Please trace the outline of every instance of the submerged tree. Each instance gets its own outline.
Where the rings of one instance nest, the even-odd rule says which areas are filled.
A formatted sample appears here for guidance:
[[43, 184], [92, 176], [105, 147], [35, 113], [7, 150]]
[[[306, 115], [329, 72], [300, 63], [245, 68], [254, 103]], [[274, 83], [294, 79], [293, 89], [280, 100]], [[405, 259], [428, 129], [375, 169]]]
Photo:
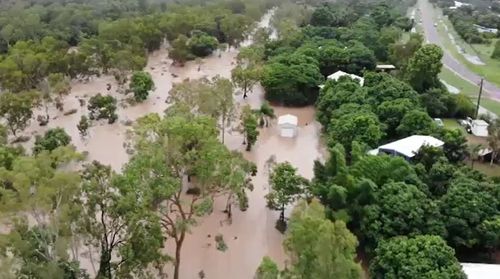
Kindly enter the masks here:
[[248, 105], [243, 107], [242, 112], [240, 118], [243, 132], [244, 136], [244, 144], [246, 144], [246, 151], [250, 151], [252, 147], [256, 142], [259, 134], [258, 127], [258, 123], [257, 118], [255, 114]]
[[66, 132], [63, 128], [56, 128], [47, 130], [43, 137], [37, 136], [35, 141], [35, 145], [33, 149], [33, 154], [37, 154], [44, 150], [51, 151], [61, 146], [65, 146], [70, 144], [71, 138]]
[[33, 115], [33, 107], [37, 104], [38, 98], [38, 92], [22, 92], [20, 93], [4, 93], [0, 94], [0, 117], [5, 118], [7, 126], [14, 136], [15, 136], [17, 132], [26, 128], [29, 122]]
[[274, 166], [269, 178], [270, 191], [266, 196], [267, 204], [269, 208], [280, 211], [279, 224], [283, 225], [282, 227], [286, 227], [285, 214], [286, 206], [292, 203], [301, 197], [305, 195], [305, 187], [309, 181], [297, 174], [297, 169], [293, 167], [290, 163], [286, 162], [284, 163], [280, 163]]
[[233, 97], [233, 87], [230, 80], [217, 76], [210, 80], [206, 79], [184, 81], [184, 82], [175, 85], [169, 93], [167, 102], [173, 105], [172, 110], [179, 109], [188, 111], [192, 113], [213, 117], [218, 123], [218, 127], [220, 130], [222, 142], [224, 142], [226, 128], [230, 126], [235, 117], [235, 105]]
[[[130, 162], [125, 166], [123, 175], [131, 185], [142, 185], [138, 189], [143, 197], [148, 197], [152, 207], [158, 211], [161, 224], [164, 232], [175, 243], [174, 268], [173, 278], [178, 279], [180, 275], [181, 251], [184, 241], [192, 226], [196, 225], [197, 218], [212, 213], [212, 200], [221, 193], [232, 194], [237, 197], [241, 204], [246, 202], [246, 188], [248, 177], [255, 170], [242, 157], [231, 152], [217, 139], [217, 130], [213, 118], [188, 114], [171, 114], [167, 117], [162, 118], [154, 114], [139, 119], [134, 129], [135, 153]], [[188, 197], [183, 195], [186, 188], [190, 188]], [[186, 177], [189, 182], [185, 185]]]
[[140, 102], [146, 100], [148, 96], [150, 91], [153, 90], [154, 86], [154, 82], [150, 74], [146, 72], [140, 71], [133, 73], [130, 84], [130, 90], [134, 93], [134, 97], [136, 101]]
[[[148, 196], [144, 195], [140, 199], [135, 184], [130, 184], [127, 176], [118, 176], [108, 167], [95, 161], [85, 167], [82, 173], [83, 184], [82, 189], [83, 195], [79, 202], [82, 208], [78, 218], [79, 228], [86, 243], [96, 249], [99, 256], [99, 264], [97, 272], [97, 278], [105, 278], [110, 279], [149, 274], [147, 267], [160, 265], [166, 258], [160, 251], [164, 241], [158, 216], [148, 209]], [[141, 188], [144, 194], [148, 194], [153, 189]], [[93, 252], [89, 249], [91, 256]]]
[[92, 120], [107, 119], [109, 124], [114, 123], [118, 117], [116, 113], [117, 105], [116, 107], [117, 100], [110, 95], [101, 95], [100, 93], [90, 98], [88, 106], [89, 114], [89, 118]]

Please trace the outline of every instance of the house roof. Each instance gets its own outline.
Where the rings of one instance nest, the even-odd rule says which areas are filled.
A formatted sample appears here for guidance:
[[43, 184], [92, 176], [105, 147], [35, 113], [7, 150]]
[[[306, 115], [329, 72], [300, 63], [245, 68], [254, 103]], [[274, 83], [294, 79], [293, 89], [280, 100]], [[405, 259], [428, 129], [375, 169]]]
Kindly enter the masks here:
[[295, 116], [290, 114], [286, 114], [279, 117], [278, 118], [278, 125], [289, 124], [297, 126], [298, 122], [298, 118]]
[[389, 64], [385, 65], [377, 65], [376, 68], [379, 69], [395, 69], [397, 68], [393, 65]]
[[468, 279], [496, 279], [500, 278], [500, 265], [498, 264], [486, 264], [466, 263], [461, 263], [461, 265], [465, 274], [466, 274]]
[[356, 75], [347, 73], [339, 70], [339, 71], [336, 72], [328, 76], [327, 78], [330, 79], [337, 81], [340, 77], [345, 76], [349, 76], [350, 78], [358, 80], [361, 86], [363, 86], [364, 82], [364, 78]]
[[489, 124], [485, 121], [481, 119], [475, 119], [477, 120], [472, 120], [472, 124], [474, 125], [481, 126], [489, 126]]
[[[431, 136], [415, 135], [409, 137], [398, 140], [381, 146], [377, 149], [379, 150], [395, 152], [404, 156], [410, 158], [414, 157], [421, 147], [425, 145], [427, 146], [440, 147], [445, 144], [444, 142]], [[375, 153], [372, 149], [372, 154]]]

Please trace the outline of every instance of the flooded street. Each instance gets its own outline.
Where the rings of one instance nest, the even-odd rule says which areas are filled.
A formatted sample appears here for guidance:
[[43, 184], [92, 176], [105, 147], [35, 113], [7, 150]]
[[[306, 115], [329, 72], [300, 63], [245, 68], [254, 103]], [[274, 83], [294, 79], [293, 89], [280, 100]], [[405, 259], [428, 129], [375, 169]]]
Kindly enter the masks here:
[[[199, 220], [199, 225], [195, 227], [185, 240], [181, 258], [181, 278], [199, 278], [198, 273], [203, 270], [206, 278], [228, 279], [239, 278], [252, 278], [263, 256], [270, 256], [283, 267], [286, 257], [282, 248], [283, 235], [277, 231], [274, 227], [279, 214], [266, 208], [265, 196], [268, 192], [268, 160], [272, 157], [278, 162], [288, 161], [298, 169], [300, 174], [309, 179], [313, 177], [313, 161], [322, 157], [325, 152], [320, 141], [320, 126], [314, 119], [314, 107], [296, 108], [274, 107], [276, 116], [290, 113], [297, 116], [299, 121], [298, 136], [292, 139], [280, 137], [276, 121], [273, 119], [271, 126], [260, 130], [260, 137], [251, 152], [244, 151], [243, 138], [239, 133], [228, 131], [225, 142], [229, 148], [241, 151], [247, 159], [255, 162], [258, 168], [258, 175], [253, 179], [254, 190], [249, 193], [249, 208], [244, 213], [237, 209], [233, 210], [232, 224], [225, 223], [226, 215], [222, 211], [225, 207], [225, 198], [216, 201], [213, 214]], [[63, 127], [72, 138], [72, 142], [80, 152], [88, 152], [88, 160], [96, 160], [110, 165], [118, 172], [128, 159], [124, 144], [128, 127], [125, 123], [152, 112], [161, 113], [168, 107], [165, 100], [173, 83], [182, 81], [187, 78], [194, 79], [219, 75], [230, 79], [230, 71], [234, 66], [237, 50], [233, 49], [222, 53], [220, 59], [217, 54], [204, 59], [200, 72], [195, 62], [190, 62], [181, 68], [172, 66], [165, 47], [150, 55], [146, 69], [153, 77], [156, 88], [145, 102], [137, 105], [122, 107], [127, 97], [116, 92], [117, 84], [112, 76], [95, 77], [88, 82], [73, 81], [71, 94], [64, 99], [64, 110], [78, 109], [77, 113], [67, 116], [51, 107], [50, 112], [51, 120], [47, 127], [40, 127], [33, 119], [31, 125], [23, 134], [41, 134], [49, 128]], [[96, 123], [89, 130], [89, 137], [84, 140], [80, 137], [76, 126], [82, 115], [87, 114], [86, 106], [80, 107], [79, 98], [83, 98], [88, 101], [89, 97], [98, 93], [107, 94], [106, 88], [108, 83], [112, 85], [111, 94], [119, 100], [118, 110], [119, 120], [114, 124]], [[234, 97], [240, 105], [250, 104], [254, 108], [260, 106], [264, 98], [263, 88], [256, 86], [245, 101], [240, 93]], [[217, 251], [214, 236], [221, 233], [228, 247], [225, 252]], [[258, 26], [268, 26], [271, 14], [267, 14]], [[87, 257], [83, 257], [81, 265], [92, 273]], [[25, 146], [29, 148], [33, 145], [34, 137]], [[34, 116], [45, 113], [41, 110], [36, 112]]]

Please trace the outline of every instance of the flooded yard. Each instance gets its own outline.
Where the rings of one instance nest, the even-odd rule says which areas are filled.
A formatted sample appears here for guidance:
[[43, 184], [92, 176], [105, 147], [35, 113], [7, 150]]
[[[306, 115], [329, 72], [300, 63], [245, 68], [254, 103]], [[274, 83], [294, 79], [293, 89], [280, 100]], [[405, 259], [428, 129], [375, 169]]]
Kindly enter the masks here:
[[[299, 122], [298, 135], [293, 139], [280, 137], [275, 119], [269, 127], [260, 130], [260, 135], [257, 142], [250, 152], [244, 151], [243, 136], [237, 132], [231, 131], [227, 133], [225, 142], [229, 148], [241, 151], [247, 159], [252, 161], [258, 166], [258, 175], [253, 179], [254, 190], [249, 193], [249, 208], [244, 212], [234, 210], [231, 224], [225, 222], [227, 215], [221, 211], [225, 209], [225, 199], [217, 200], [213, 214], [199, 220], [199, 223], [187, 237], [182, 250], [181, 278], [199, 278], [198, 273], [202, 270], [206, 278], [252, 278], [263, 256], [269, 255], [282, 266], [286, 258], [282, 248], [283, 235], [274, 228], [279, 213], [267, 209], [264, 196], [268, 193], [268, 162], [271, 158], [278, 162], [288, 161], [297, 168], [301, 175], [310, 179], [313, 175], [313, 161], [322, 158], [325, 152], [320, 139], [320, 126], [314, 119], [314, 107], [296, 108], [274, 107], [277, 116], [290, 113], [297, 116]], [[117, 172], [129, 160], [124, 145], [128, 128], [125, 122], [132, 121], [151, 112], [161, 113], [169, 106], [164, 102], [173, 83], [180, 82], [186, 78], [194, 79], [219, 75], [230, 79], [230, 70], [234, 67], [237, 48], [222, 53], [221, 57], [214, 55], [203, 60], [200, 71], [193, 61], [180, 68], [172, 66], [171, 60], [167, 58], [167, 51], [164, 47], [150, 55], [146, 69], [152, 76], [157, 87], [144, 103], [134, 105], [118, 106], [119, 120], [114, 124], [96, 123], [89, 130], [89, 137], [81, 139], [76, 126], [81, 116], [87, 114], [86, 106], [80, 106], [79, 98], [84, 98], [87, 102], [89, 97], [98, 93], [113, 95], [124, 105], [127, 97], [116, 92], [117, 84], [112, 76], [96, 77], [87, 82], [77, 81], [72, 82], [72, 91], [64, 100], [64, 110], [78, 109], [75, 114], [65, 116], [54, 108], [49, 109], [51, 120], [46, 127], [41, 127], [33, 119], [30, 127], [23, 133], [31, 135], [40, 134], [50, 128], [63, 127], [72, 138], [72, 142], [80, 152], [88, 152], [88, 160], [96, 160], [112, 166]], [[253, 107], [258, 107], [263, 102], [264, 92], [260, 86], [256, 86], [244, 101], [241, 94], [236, 94], [235, 99], [241, 105], [249, 104]], [[228, 247], [225, 252], [217, 251], [214, 236], [221, 233]], [[82, 266], [92, 273], [92, 269], [87, 256], [82, 256]], [[258, 26], [268, 26], [270, 17], [269, 13]], [[25, 146], [30, 149], [33, 144], [34, 137]], [[44, 110], [39, 110], [34, 115], [44, 114]], [[107, 91], [107, 84], [111, 84], [111, 91]]]

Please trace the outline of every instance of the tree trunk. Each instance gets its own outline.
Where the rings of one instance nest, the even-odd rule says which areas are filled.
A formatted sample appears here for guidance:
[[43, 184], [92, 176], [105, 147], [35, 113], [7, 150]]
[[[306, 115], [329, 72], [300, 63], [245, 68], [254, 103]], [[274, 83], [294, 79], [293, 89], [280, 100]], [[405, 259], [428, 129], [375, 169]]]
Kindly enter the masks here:
[[111, 252], [106, 245], [102, 244], [101, 247], [100, 260], [99, 269], [96, 278], [99, 279], [112, 279], [111, 268]]
[[222, 142], [224, 145], [225, 137], [225, 120], [223, 116], [222, 118], [221, 122], [222, 121], [221, 125], [222, 131], [221, 140], [222, 138]]
[[496, 152], [493, 151], [491, 155], [490, 166], [492, 166], [494, 161], [494, 159], [496, 156]]
[[285, 221], [285, 209], [284, 205], [281, 209], [279, 220], [283, 222]]
[[175, 279], [179, 279], [180, 266], [181, 252], [182, 245], [185, 237], [185, 232], [181, 232], [181, 234], [179, 240], [176, 240], [176, 248], [175, 257], [174, 270], [174, 274], [173, 278]]
[[248, 92], [247, 86], [244, 86], [243, 91], [244, 91], [243, 98], [244, 99], [246, 99], [248, 97], [247, 94], [247, 90]]

